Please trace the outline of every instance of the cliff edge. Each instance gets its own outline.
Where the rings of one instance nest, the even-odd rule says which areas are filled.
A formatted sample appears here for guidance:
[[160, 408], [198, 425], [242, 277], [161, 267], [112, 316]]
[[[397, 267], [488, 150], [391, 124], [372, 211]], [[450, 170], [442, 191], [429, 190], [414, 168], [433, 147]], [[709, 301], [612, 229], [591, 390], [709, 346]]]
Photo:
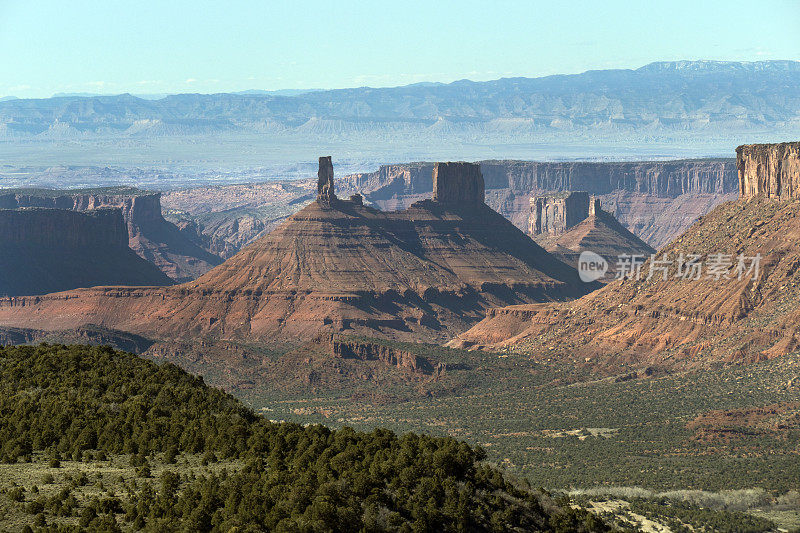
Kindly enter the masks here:
[[128, 246], [128, 236], [121, 212], [117, 209], [99, 209], [87, 212], [41, 208], [27, 208], [15, 210], [0, 209], [0, 294], [8, 296], [33, 295], [101, 285], [169, 285], [173, 282], [153, 265], [136, 255]]
[[779, 199], [800, 198], [800, 142], [789, 142], [777, 144], [755, 144], [739, 146], [736, 150], [740, 198], [748, 199], [758, 196]]
[[[658, 263], [644, 262], [638, 276], [635, 271], [593, 293], [569, 303], [512, 306], [489, 310], [486, 319], [450, 343], [454, 346], [512, 347], [535, 357], [559, 358], [576, 364], [596, 367], [599, 372], [618, 372], [629, 364], [671, 368], [699, 367], [722, 363], [747, 363], [780, 356], [800, 348], [800, 196], [795, 185], [800, 183], [800, 167], [797, 163], [797, 142], [771, 145], [748, 145], [737, 148], [741, 195], [740, 201], [726, 202], [701, 219], [677, 239], [658, 251]], [[695, 268], [687, 269], [687, 260], [695, 256]]]
[[87, 212], [105, 208], [121, 210], [128, 236], [128, 245], [142, 258], [152, 263], [173, 280], [182, 282], [194, 279], [222, 262], [220, 258], [206, 251], [173, 224], [165, 220], [162, 215], [160, 193], [143, 191], [131, 188], [106, 188], [108, 189], [67, 190], [25, 189], [0, 191], [0, 209], [17, 209], [31, 207], [48, 208]]

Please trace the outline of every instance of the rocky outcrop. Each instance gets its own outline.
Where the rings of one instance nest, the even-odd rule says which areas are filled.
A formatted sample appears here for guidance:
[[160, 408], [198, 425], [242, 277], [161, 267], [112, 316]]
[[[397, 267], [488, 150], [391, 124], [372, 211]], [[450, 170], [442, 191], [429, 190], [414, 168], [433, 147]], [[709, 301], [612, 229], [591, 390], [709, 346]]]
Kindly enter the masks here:
[[739, 146], [736, 150], [740, 197], [746, 199], [758, 196], [777, 199], [800, 198], [800, 142], [773, 144], [756, 144]]
[[434, 164], [432, 179], [433, 183], [433, 201], [438, 203], [449, 204], [479, 205], [484, 203], [485, 195], [484, 181], [479, 164], [460, 162], [448, 162]]
[[571, 266], [579, 269], [579, 260], [582, 252], [594, 252], [606, 261], [607, 269], [605, 275], [598, 279], [602, 281], [611, 281], [615, 276], [620, 263], [626, 256], [638, 256], [639, 260], [643, 261], [656, 251], [623, 226], [611, 214], [600, 209], [598, 200], [594, 199], [590, 202], [589, 216], [562, 234], [542, 234], [537, 237], [536, 241], [552, 254]]
[[317, 198], [318, 202], [328, 204], [336, 200], [334, 185], [334, 181], [332, 160], [330, 156], [329, 156], [319, 158], [319, 164], [317, 190]]
[[601, 200], [598, 198], [591, 198], [589, 202], [589, 209], [588, 216], [595, 216], [600, 215], [602, 211], [601, 206]]
[[153, 263], [174, 281], [186, 281], [195, 278], [221, 262], [220, 258], [203, 249], [200, 245], [173, 224], [163, 218], [160, 205], [161, 194], [147, 192], [129, 188], [113, 188], [73, 192], [39, 189], [8, 191], [0, 195], [0, 209], [15, 209], [29, 207], [39, 207], [81, 211], [92, 211], [105, 208], [120, 209], [127, 228], [128, 244], [139, 256]]
[[[260, 342], [305, 341], [323, 332], [378, 335], [385, 338], [418, 341], [441, 341], [481, 319], [487, 308], [508, 304], [571, 299], [596, 288], [579, 280], [576, 271], [550, 255], [512, 224], [478, 200], [477, 191], [473, 196], [456, 198], [467, 203], [423, 200], [400, 212], [383, 212], [354, 201], [338, 200], [327, 205], [315, 201], [290, 217], [286, 222], [197, 280], [169, 289], [103, 289], [29, 299], [0, 301], [0, 324], [51, 329], [69, 329], [89, 322], [158, 339], [234, 339]], [[468, 170], [467, 176], [477, 180], [478, 174]]]
[[[734, 198], [738, 189], [736, 161], [732, 159], [710, 159], [642, 162], [584, 162], [480, 161], [481, 171], [485, 183], [486, 203], [526, 232], [531, 224], [530, 198], [562, 192], [585, 191], [598, 199], [624, 226], [655, 248], [678, 235], [717, 204]], [[410, 163], [383, 166], [376, 172], [348, 176], [343, 179], [340, 188], [362, 192], [366, 201], [383, 209], [402, 209], [428, 196], [433, 191], [432, 172], [434, 163]]]
[[590, 199], [588, 193], [581, 191], [577, 191], [566, 194], [532, 197], [530, 201], [531, 213], [529, 219], [528, 234], [535, 236], [543, 234], [552, 235], [560, 235], [584, 220], [589, 216], [589, 209]]
[[331, 353], [334, 357], [345, 358], [356, 358], [364, 361], [375, 360], [380, 361], [385, 364], [417, 373], [431, 374], [434, 369], [430, 362], [425, 358], [413, 353], [382, 344], [371, 342], [360, 341], [335, 335], [330, 335], [325, 340], [330, 347]]
[[50, 343], [71, 344], [108, 345], [120, 350], [140, 354], [146, 352], [154, 343], [143, 337], [125, 332], [110, 330], [92, 325], [87, 325], [75, 329], [56, 332], [19, 328], [0, 328], [0, 346], [27, 344], [36, 344], [44, 342]]
[[27, 208], [11, 210], [0, 209], [0, 294], [13, 296], [20, 295], [32, 295], [100, 285], [170, 285], [172, 281], [154, 266], [136, 255], [128, 246], [128, 237], [121, 212], [117, 209], [99, 209], [83, 212], [60, 209]]

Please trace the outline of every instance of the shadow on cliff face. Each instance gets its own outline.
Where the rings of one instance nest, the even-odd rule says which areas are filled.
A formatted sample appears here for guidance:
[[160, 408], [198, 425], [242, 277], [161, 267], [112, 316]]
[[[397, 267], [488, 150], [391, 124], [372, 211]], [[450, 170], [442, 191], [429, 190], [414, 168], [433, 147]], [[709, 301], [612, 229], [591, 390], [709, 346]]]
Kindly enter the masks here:
[[[581, 281], [575, 269], [559, 260], [544, 249], [504, 217], [484, 204], [473, 206], [457, 205], [444, 205], [429, 201], [417, 202], [414, 207], [423, 208], [440, 218], [442, 226], [450, 226], [468, 234], [487, 248], [516, 258], [526, 263], [529, 267], [565, 284], [562, 296], [567, 299], [580, 297], [602, 287], [599, 283], [585, 283]], [[541, 301], [549, 299], [540, 291], [535, 291], [530, 294]], [[460, 220], [453, 221], [445, 219], [448, 213], [458, 215]], [[487, 289], [497, 292], [500, 288], [491, 284], [484, 284]]]

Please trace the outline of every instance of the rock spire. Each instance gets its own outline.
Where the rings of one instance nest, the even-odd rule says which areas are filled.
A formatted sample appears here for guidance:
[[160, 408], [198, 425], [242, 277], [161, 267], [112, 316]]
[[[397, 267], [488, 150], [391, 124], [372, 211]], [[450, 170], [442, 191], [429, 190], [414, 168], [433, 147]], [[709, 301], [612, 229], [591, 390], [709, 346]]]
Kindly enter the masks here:
[[333, 168], [331, 156], [319, 157], [318, 184], [317, 183], [318, 194], [317, 200], [323, 204], [329, 204], [337, 199], [334, 192], [334, 181]]

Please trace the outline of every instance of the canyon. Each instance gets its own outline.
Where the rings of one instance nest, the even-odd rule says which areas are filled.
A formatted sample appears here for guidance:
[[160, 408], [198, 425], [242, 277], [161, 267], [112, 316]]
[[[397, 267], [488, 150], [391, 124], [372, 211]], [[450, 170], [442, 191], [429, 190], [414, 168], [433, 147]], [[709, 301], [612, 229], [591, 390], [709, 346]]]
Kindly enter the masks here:
[[[479, 161], [485, 184], [485, 201], [494, 210], [500, 213], [522, 230], [528, 232], [535, 213], [531, 207], [531, 198], [552, 194], [583, 191], [597, 199], [626, 228], [655, 249], [676, 237], [721, 202], [734, 199], [738, 187], [736, 163], [734, 159], [689, 160], [595, 163], [591, 162]], [[191, 226], [193, 232], [199, 233], [207, 249], [225, 258], [230, 257], [247, 244], [274, 228], [289, 216], [314, 199], [314, 180], [206, 187], [166, 191], [162, 196], [167, 219], [182, 227]], [[383, 165], [375, 172], [352, 174], [339, 179], [338, 186], [343, 195], [361, 194], [365, 203], [386, 211], [405, 209], [415, 202], [431, 197], [433, 193], [433, 163], [416, 163]]]
[[[648, 261], [641, 266], [641, 275], [630, 269], [623, 279], [570, 303], [509, 306], [489, 311], [486, 319], [451, 342], [450, 346], [497, 348], [504, 347], [540, 357], [562, 359], [575, 365], [595, 368], [599, 373], [627, 365], [671, 369], [705, 367], [716, 364], [752, 362], [782, 356], [800, 346], [797, 318], [800, 307], [800, 218], [796, 197], [774, 193], [782, 188], [763, 187], [771, 183], [796, 183], [799, 168], [796, 164], [796, 143], [742, 147], [737, 151], [741, 199], [720, 205], [659, 252], [658, 262]], [[687, 274], [686, 258], [696, 254], [700, 268]]]
[[128, 246], [128, 233], [120, 211], [116, 209], [97, 209], [85, 212], [58, 209], [26, 208], [13, 210], [0, 208], [0, 294], [12, 296], [33, 295], [99, 285], [169, 285], [173, 282], [152, 264], [137, 256]]
[[306, 341], [322, 332], [343, 332], [409, 340], [443, 342], [482, 318], [487, 308], [508, 304], [573, 299], [597, 287], [579, 281], [576, 271], [552, 256], [483, 202], [484, 186], [479, 165], [463, 163], [435, 165], [431, 177], [439, 181], [437, 199], [422, 200], [401, 211], [382, 211], [363, 205], [360, 195], [343, 201], [335, 195], [330, 158], [321, 158], [316, 200], [287, 219], [283, 224], [196, 280], [169, 288], [117, 287], [78, 290], [29, 298], [0, 299], [0, 324], [9, 327], [67, 331], [90, 323], [151, 338], [195, 342], [199, 339], [294, 343]]
[[[102, 189], [73, 190], [25, 189], [8, 189], [0, 191], [0, 209], [16, 209], [34, 207], [87, 212], [103, 209], [119, 209], [122, 214], [128, 237], [128, 245], [142, 258], [152, 263], [173, 280], [180, 282], [195, 278], [221, 262], [220, 258], [202, 248], [200, 238], [189, 228], [180, 229], [163, 218], [161, 208], [161, 194], [157, 192], [148, 192], [126, 187], [111, 187]], [[67, 240], [78, 238], [70, 235]], [[39, 237], [31, 236], [33, 240]]]

